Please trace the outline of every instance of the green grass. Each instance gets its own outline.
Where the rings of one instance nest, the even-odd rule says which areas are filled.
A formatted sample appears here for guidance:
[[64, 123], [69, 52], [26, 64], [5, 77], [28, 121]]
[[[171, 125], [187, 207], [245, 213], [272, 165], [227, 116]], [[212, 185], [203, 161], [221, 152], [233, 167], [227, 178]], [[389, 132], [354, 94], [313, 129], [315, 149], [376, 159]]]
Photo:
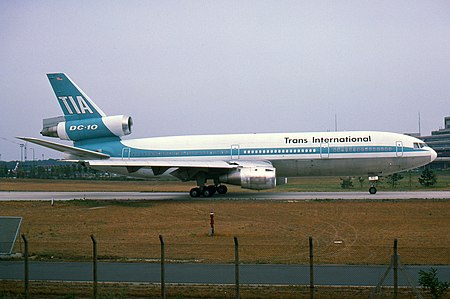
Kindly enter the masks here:
[[[328, 192], [351, 191], [367, 191], [370, 186], [369, 180], [365, 176], [361, 186], [357, 176], [352, 178], [353, 186], [352, 188], [344, 189], [340, 187], [341, 177], [301, 177], [299, 178], [292, 178], [288, 179], [288, 184], [277, 187], [276, 191], [293, 192]], [[403, 177], [397, 186], [393, 187], [388, 183], [386, 177], [381, 177], [376, 187], [380, 190], [389, 191], [399, 191], [440, 190], [450, 190], [450, 171], [434, 171], [437, 178], [437, 184], [432, 187], [425, 187], [419, 184], [418, 179], [422, 173], [419, 171], [412, 171], [400, 173]], [[342, 177], [343, 179], [347, 177]]]

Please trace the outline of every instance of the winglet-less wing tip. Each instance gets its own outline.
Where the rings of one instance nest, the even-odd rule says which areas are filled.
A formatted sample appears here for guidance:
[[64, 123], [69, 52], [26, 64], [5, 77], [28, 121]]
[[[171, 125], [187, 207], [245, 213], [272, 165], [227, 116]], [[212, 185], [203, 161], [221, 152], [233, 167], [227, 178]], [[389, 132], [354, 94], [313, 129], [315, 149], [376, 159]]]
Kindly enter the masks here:
[[37, 138], [16, 136], [16, 138], [39, 145], [68, 154], [74, 156], [82, 158], [93, 159], [106, 159], [110, 157], [110, 156], [106, 154], [93, 151], [79, 148], [73, 146], [65, 145]]

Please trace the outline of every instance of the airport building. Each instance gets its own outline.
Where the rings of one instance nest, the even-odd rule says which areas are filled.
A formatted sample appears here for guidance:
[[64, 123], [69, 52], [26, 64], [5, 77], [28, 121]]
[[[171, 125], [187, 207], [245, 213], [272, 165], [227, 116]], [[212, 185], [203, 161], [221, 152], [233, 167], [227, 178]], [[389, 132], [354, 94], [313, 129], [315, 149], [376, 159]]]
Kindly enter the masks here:
[[432, 164], [433, 168], [450, 169], [450, 116], [444, 117], [444, 128], [436, 131], [432, 131], [431, 136], [424, 136], [418, 137], [421, 139], [437, 152], [438, 156], [436, 160]]

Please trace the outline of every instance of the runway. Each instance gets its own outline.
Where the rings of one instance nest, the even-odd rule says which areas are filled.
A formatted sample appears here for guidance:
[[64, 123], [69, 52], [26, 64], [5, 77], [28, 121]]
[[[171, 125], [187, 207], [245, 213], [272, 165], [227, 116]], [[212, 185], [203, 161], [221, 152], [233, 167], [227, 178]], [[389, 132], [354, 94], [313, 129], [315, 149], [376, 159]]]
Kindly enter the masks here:
[[393, 200], [420, 199], [450, 199], [450, 191], [411, 191], [383, 192], [381, 191], [376, 194], [372, 195], [367, 192], [255, 192], [229, 193], [225, 195], [216, 195], [210, 198], [201, 198], [193, 199], [186, 193], [164, 192], [0, 192], [0, 201], [44, 201], [91, 200], [147, 200], [152, 201], [175, 200], [275, 200], [298, 201], [323, 200]]
[[[314, 269], [316, 285], [339, 286], [376, 286], [388, 267], [384, 265], [316, 265]], [[245, 264], [241, 264], [240, 269], [240, 283], [245, 284], [291, 285], [309, 285], [309, 265], [303, 265]], [[170, 264], [166, 264], [166, 283], [195, 284], [234, 284], [235, 264]], [[135, 282], [160, 283], [160, 265], [156, 263], [133, 263], [99, 262], [98, 267], [98, 280], [104, 282]], [[43, 262], [33, 261], [29, 263], [30, 275], [29, 280], [58, 281], [92, 281], [92, 263], [86, 262]], [[450, 276], [450, 266], [432, 266], [421, 265], [419, 266], [405, 266], [403, 271], [399, 271], [399, 286], [408, 286], [407, 277], [415, 284], [417, 284], [419, 270], [428, 270], [432, 267], [437, 268], [440, 279]], [[0, 280], [22, 280], [24, 276], [24, 261], [0, 261]], [[393, 275], [392, 270], [387, 277], [384, 285], [393, 285]]]

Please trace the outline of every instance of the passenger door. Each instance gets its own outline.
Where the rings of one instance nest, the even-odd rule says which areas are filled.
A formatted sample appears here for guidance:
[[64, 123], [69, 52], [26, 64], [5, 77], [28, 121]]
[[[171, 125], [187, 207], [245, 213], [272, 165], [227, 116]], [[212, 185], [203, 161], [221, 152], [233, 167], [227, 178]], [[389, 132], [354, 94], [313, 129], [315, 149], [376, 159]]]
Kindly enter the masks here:
[[232, 145], [231, 146], [231, 160], [239, 160], [240, 152], [240, 145], [236, 144]]
[[396, 156], [399, 157], [403, 157], [403, 145], [402, 141], [396, 141]]

